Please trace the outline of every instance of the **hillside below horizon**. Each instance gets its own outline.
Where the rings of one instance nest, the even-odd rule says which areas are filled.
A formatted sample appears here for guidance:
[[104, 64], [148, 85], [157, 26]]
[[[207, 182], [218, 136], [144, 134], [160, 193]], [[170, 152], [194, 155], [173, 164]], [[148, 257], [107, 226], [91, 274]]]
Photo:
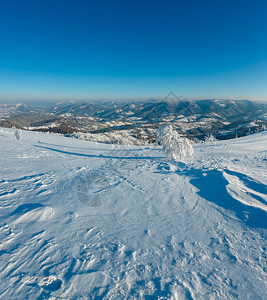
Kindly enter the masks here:
[[154, 142], [156, 129], [162, 125], [171, 124], [178, 133], [195, 141], [201, 141], [211, 134], [221, 140], [244, 136], [264, 130], [267, 125], [267, 103], [244, 100], [181, 100], [172, 95], [161, 101], [152, 100], [146, 101], [133, 101], [123, 102], [105, 101], [85, 102], [65, 101], [54, 104], [49, 103], [45, 106], [30, 106], [23, 104], [0, 104], [0, 126], [11, 128], [17, 128], [29, 130], [56, 133], [87, 140], [117, 144], [127, 144], [146, 145]]

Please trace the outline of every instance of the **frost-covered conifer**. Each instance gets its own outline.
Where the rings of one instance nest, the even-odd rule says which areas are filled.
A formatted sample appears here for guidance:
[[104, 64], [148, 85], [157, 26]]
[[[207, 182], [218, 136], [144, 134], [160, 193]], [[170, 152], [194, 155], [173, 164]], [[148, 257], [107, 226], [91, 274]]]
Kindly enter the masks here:
[[205, 143], [213, 142], [217, 141], [216, 137], [214, 135], [210, 134], [206, 136], [205, 139]]
[[187, 138], [183, 137], [182, 137], [173, 129], [171, 125], [165, 125], [158, 128], [157, 133], [157, 137], [156, 142], [160, 144], [163, 148], [163, 150], [167, 157], [171, 159], [177, 160], [183, 160], [185, 157], [192, 156], [192, 155], [194, 151], [192, 146], [190, 142]]

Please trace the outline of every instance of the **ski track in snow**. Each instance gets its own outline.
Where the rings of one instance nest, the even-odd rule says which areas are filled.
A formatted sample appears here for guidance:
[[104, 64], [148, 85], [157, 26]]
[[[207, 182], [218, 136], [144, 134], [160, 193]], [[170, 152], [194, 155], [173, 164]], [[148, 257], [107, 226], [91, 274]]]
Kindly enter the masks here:
[[267, 203], [266, 194], [267, 132], [235, 140], [196, 146], [193, 158], [183, 163], [171, 163], [164, 158], [159, 148], [149, 147], [118, 147], [75, 140], [41, 133], [23, 132], [21, 141], [13, 138], [13, 130], [1, 129], [0, 217], [0, 299], [234, 299], [266, 299], [266, 251]]

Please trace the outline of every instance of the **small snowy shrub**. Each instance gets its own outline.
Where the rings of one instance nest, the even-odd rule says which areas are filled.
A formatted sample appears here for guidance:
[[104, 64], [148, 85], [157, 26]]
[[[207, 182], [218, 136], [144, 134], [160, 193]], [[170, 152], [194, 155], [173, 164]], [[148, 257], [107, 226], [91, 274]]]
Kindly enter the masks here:
[[174, 160], [179, 161], [177, 160], [182, 160], [187, 157], [192, 155], [194, 151], [192, 146], [187, 138], [183, 137], [182, 137], [173, 129], [171, 125], [165, 125], [158, 128], [157, 133], [157, 137], [156, 142], [160, 144], [163, 148], [163, 150], [167, 157]]
[[218, 140], [215, 138], [216, 137], [211, 134], [210, 134], [206, 136], [204, 141], [206, 142], [204, 143], [214, 142]]
[[16, 130], [14, 133], [14, 138], [18, 139], [18, 140], [22, 139], [22, 134], [21, 130]]

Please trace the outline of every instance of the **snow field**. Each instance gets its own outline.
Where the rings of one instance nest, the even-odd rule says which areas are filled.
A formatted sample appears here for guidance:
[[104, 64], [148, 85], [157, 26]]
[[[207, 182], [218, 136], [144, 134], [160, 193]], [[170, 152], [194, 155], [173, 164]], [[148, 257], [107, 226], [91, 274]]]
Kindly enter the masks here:
[[267, 133], [255, 134], [245, 138], [194, 146], [194, 156], [183, 163], [173, 163], [167, 160], [159, 147], [122, 147], [70, 139], [58, 136], [23, 131], [21, 140], [14, 139], [14, 130], [1, 128], [0, 133], [1, 165], [0, 184], [0, 279], [0, 297], [4, 299], [199, 299], [266, 299], [266, 229], [267, 225], [266, 212], [267, 205], [266, 192]]

